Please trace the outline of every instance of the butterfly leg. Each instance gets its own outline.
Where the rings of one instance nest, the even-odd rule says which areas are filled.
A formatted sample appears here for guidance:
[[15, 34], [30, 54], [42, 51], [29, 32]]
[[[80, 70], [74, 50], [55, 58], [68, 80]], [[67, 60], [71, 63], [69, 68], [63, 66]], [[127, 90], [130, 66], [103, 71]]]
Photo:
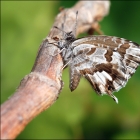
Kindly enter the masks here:
[[63, 66], [61, 70], [62, 70], [71, 62], [72, 58], [70, 58], [70, 60]]
[[60, 51], [53, 55], [51, 56], [55, 56], [61, 53], [65, 48], [61, 49]]

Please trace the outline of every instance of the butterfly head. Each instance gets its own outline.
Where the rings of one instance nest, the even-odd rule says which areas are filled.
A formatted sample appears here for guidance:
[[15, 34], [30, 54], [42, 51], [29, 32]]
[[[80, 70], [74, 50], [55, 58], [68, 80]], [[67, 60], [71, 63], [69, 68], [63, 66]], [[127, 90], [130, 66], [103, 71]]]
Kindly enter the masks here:
[[73, 42], [75, 39], [75, 37], [72, 31], [67, 33], [66, 32], [64, 39], [65, 40], [68, 42]]

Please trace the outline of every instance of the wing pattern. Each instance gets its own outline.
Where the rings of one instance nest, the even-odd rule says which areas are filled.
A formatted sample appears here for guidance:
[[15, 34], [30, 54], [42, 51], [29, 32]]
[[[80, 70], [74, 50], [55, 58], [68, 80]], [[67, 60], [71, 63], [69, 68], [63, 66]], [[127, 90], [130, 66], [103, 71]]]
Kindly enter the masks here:
[[129, 78], [133, 75], [140, 63], [140, 46], [137, 44], [131, 41], [122, 38], [107, 36], [92, 36], [88, 37], [75, 40], [71, 45], [70, 48], [72, 48], [72, 60], [69, 65], [70, 65], [70, 87], [71, 91], [75, 90], [77, 87], [79, 83], [81, 76], [83, 76], [89, 81], [96, 93], [100, 95], [107, 94], [113, 98], [116, 102], [118, 102], [117, 98], [112, 94], [114, 91], [118, 91], [119, 90], [126, 85], [127, 82]]

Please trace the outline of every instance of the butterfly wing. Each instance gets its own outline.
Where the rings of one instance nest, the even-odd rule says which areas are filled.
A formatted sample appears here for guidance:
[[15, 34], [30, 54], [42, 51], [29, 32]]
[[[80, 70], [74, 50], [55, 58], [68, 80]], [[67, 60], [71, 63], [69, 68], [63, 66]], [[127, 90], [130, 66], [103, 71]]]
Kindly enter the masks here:
[[126, 85], [126, 84], [128, 80], [133, 74], [139, 65], [140, 63], [140, 46], [137, 44], [133, 42], [120, 38], [108, 36], [89, 36], [91, 37], [82, 38], [77, 40], [72, 43], [73, 51], [73, 58], [70, 65], [70, 89], [73, 91], [78, 86], [80, 79], [81, 76], [83, 76], [89, 81], [93, 88], [99, 95], [106, 94], [110, 95], [117, 103], [117, 99], [112, 93], [119, 90]]

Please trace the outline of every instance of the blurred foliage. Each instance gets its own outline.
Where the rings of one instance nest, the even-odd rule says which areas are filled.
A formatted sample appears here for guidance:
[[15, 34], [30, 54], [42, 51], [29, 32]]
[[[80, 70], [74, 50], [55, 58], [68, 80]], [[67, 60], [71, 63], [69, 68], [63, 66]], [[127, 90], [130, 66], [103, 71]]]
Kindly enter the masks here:
[[[140, 68], [138, 68], [135, 74], [129, 81], [125, 88], [121, 89], [118, 93], [115, 93], [119, 100], [119, 104], [117, 104], [108, 96], [97, 96], [87, 81], [83, 78], [75, 91], [71, 93], [69, 89], [69, 73], [68, 69], [64, 70], [63, 75], [63, 80], [65, 84], [59, 98], [54, 105], [49, 108], [48, 110], [43, 112], [27, 125], [25, 129], [16, 139], [50, 139], [48, 138], [57, 139], [55, 138], [64, 139], [82, 138], [84, 139], [91, 138], [95, 139], [99, 138], [116, 139], [140, 139], [140, 86]], [[31, 71], [37, 52], [39, 46], [43, 39], [47, 36], [57, 14], [60, 6], [69, 7], [73, 6], [76, 2], [72, 1], [1, 1], [1, 103], [7, 100], [15, 90], [22, 78]], [[104, 18], [100, 23], [101, 27], [105, 34], [121, 37], [134, 41], [140, 44], [140, 7], [139, 9], [140, 1], [112, 1], [109, 15]]]

